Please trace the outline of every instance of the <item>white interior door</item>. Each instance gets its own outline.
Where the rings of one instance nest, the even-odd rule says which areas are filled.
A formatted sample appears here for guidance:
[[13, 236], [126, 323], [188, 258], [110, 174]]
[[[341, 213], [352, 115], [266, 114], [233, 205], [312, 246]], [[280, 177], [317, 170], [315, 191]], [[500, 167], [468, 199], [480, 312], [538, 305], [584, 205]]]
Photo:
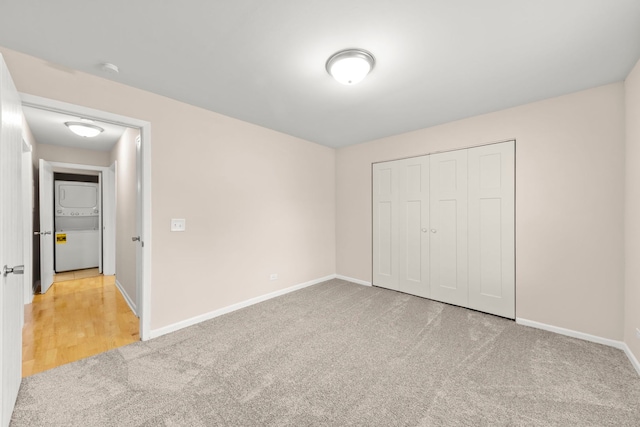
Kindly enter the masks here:
[[398, 235], [397, 231], [398, 203], [398, 161], [374, 164], [372, 172], [373, 184], [373, 213], [372, 217], [373, 223], [373, 285], [398, 290]]
[[53, 237], [54, 226], [53, 222], [54, 200], [54, 195], [53, 168], [50, 163], [40, 158], [39, 165], [39, 201], [40, 229], [39, 233], [40, 237], [40, 247], [41, 293], [46, 293], [53, 283], [54, 269], [54, 246]]
[[429, 278], [429, 237], [428, 233], [429, 223], [429, 156], [423, 156], [397, 161], [398, 175], [398, 212], [397, 216], [398, 236], [398, 290], [407, 293], [424, 297], [430, 297]]
[[102, 238], [102, 256], [103, 260], [102, 271], [104, 275], [116, 275], [116, 269], [115, 255], [116, 249], [116, 224], [115, 207], [116, 203], [115, 188], [116, 163], [114, 162], [109, 168], [102, 171], [102, 206], [101, 210], [102, 214], [101, 220]]
[[98, 254], [98, 268], [100, 273], [103, 273], [103, 230], [104, 208], [105, 204], [103, 198], [103, 188], [104, 182], [102, 173], [99, 173], [98, 176], [98, 217], [98, 242], [98, 246], [97, 250]]
[[21, 177], [22, 163], [22, 140], [21, 131], [22, 119], [21, 102], [3, 58], [0, 54], [0, 270], [0, 311], [0, 380], [1, 384], [0, 397], [0, 425], [4, 427], [9, 425], [21, 381], [21, 357], [22, 353], [21, 312], [23, 308], [23, 276], [19, 275], [20, 267], [24, 268], [23, 259], [23, 226]]
[[514, 196], [515, 188], [514, 171], [515, 145], [514, 141], [468, 149], [469, 196], [469, 307], [477, 310], [515, 319], [515, 233], [514, 229], [515, 217], [515, 205]]
[[468, 301], [467, 252], [467, 149], [430, 155], [430, 276], [431, 298], [456, 305], [466, 306]]

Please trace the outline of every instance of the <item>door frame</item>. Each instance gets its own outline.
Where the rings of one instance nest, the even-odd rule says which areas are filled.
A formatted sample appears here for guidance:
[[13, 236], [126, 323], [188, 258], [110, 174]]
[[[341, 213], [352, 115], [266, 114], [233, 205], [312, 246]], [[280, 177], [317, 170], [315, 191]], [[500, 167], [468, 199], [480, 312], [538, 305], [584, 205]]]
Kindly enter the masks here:
[[[21, 170], [23, 206], [24, 217], [30, 219], [24, 221], [24, 235], [23, 248], [24, 258], [23, 260], [25, 268], [23, 280], [24, 280], [24, 304], [30, 304], [34, 298], [33, 281], [33, 241], [34, 237], [33, 230], [33, 222], [34, 204], [33, 147], [23, 137], [22, 144], [23, 149]], [[24, 309], [22, 311], [22, 324], [24, 324]]]
[[[67, 173], [91, 175], [98, 177], [99, 220], [100, 231], [99, 246], [99, 272], [108, 275], [115, 275], [115, 245], [111, 243], [115, 242], [116, 229], [115, 216], [111, 213], [115, 211], [116, 196], [115, 198], [115, 176], [111, 176], [111, 180], [104, 177], [111, 167], [106, 167], [91, 165], [56, 162], [41, 159], [52, 167], [53, 173]], [[104, 233], [105, 227], [110, 232]], [[109, 235], [108, 239], [104, 237], [105, 234]], [[109, 244], [105, 244], [105, 240], [109, 242]]]
[[141, 252], [141, 259], [136, 259], [137, 265], [141, 267], [142, 277], [139, 286], [140, 291], [137, 309], [140, 322], [140, 336], [143, 341], [150, 339], [151, 325], [151, 249], [152, 245], [151, 224], [151, 128], [150, 122], [64, 102], [28, 94], [20, 93], [22, 105], [61, 113], [74, 115], [131, 128], [138, 128], [140, 132], [141, 144], [141, 183], [138, 196], [142, 201], [142, 211], [138, 213], [142, 221], [141, 238], [142, 245]]

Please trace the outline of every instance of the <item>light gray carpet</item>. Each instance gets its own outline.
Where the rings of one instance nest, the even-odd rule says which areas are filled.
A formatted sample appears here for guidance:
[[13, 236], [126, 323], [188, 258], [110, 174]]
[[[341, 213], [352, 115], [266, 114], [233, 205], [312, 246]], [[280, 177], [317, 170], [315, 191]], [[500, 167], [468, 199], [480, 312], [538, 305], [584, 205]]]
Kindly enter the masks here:
[[305, 426], [322, 425], [345, 426], [640, 426], [640, 379], [622, 351], [518, 325], [511, 321], [395, 292], [331, 280], [147, 342], [140, 342], [24, 379], [11, 426]]

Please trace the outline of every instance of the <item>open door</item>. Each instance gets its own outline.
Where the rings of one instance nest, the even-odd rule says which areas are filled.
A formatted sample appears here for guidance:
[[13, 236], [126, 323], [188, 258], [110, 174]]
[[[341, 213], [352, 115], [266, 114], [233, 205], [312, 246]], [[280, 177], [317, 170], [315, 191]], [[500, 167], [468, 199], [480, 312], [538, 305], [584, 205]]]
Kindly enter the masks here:
[[104, 219], [104, 208], [105, 204], [103, 200], [103, 187], [104, 183], [102, 174], [98, 174], [98, 210], [99, 214], [98, 225], [99, 229], [98, 236], [98, 265], [99, 273], [103, 274], [103, 235], [104, 227], [103, 223]]
[[102, 196], [101, 201], [102, 205], [101, 212], [102, 214], [100, 223], [101, 225], [102, 243], [103, 275], [116, 275], [115, 257], [116, 245], [116, 213], [115, 184], [116, 164], [115, 162], [108, 168], [103, 170], [101, 174], [101, 180]]
[[22, 334], [21, 321], [21, 312], [23, 308], [23, 274], [24, 269], [23, 258], [23, 227], [21, 174], [22, 154], [22, 120], [21, 101], [2, 56], [0, 55], [0, 267], [0, 341], [0, 426], [5, 427], [9, 425], [21, 382]]
[[39, 164], [39, 191], [40, 213], [40, 230], [38, 233], [40, 237], [41, 287], [41, 293], [46, 293], [53, 283], [54, 269], [54, 257], [53, 234], [54, 226], [53, 222], [54, 200], [53, 166], [47, 161], [40, 159]]

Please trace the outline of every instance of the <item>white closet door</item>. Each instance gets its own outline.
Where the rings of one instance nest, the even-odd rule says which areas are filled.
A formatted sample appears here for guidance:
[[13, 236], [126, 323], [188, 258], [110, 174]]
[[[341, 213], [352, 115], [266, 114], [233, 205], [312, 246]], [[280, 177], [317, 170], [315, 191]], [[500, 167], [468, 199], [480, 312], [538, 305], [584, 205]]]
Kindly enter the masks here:
[[423, 297], [430, 297], [428, 270], [429, 266], [429, 238], [428, 234], [429, 220], [429, 156], [422, 156], [398, 161], [398, 184], [399, 188], [398, 199], [398, 267], [399, 271], [398, 284], [398, 290], [407, 293]]
[[397, 215], [398, 207], [398, 162], [386, 162], [373, 165], [373, 268], [373, 285], [398, 290], [398, 250]]
[[514, 192], [515, 188], [514, 165], [515, 143], [512, 141], [503, 143], [468, 149], [469, 177], [469, 307], [477, 310], [515, 319], [515, 275]]
[[430, 255], [430, 278], [431, 298], [456, 305], [467, 306], [468, 298], [467, 243], [467, 149], [442, 153], [430, 155]]

